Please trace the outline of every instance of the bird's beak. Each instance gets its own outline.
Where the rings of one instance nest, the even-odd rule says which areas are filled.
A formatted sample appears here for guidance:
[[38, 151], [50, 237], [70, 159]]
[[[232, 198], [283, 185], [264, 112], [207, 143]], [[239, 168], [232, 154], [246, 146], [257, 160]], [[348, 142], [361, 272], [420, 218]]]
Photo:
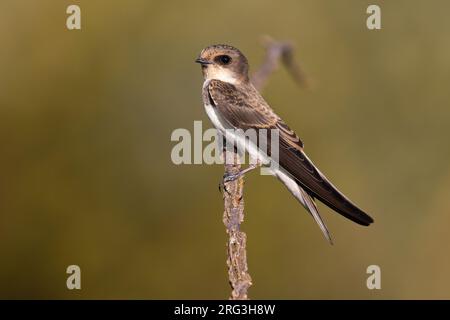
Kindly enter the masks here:
[[201, 64], [202, 65], [206, 65], [211, 64], [213, 63], [209, 61], [201, 58], [198, 58], [194, 61], [197, 63]]

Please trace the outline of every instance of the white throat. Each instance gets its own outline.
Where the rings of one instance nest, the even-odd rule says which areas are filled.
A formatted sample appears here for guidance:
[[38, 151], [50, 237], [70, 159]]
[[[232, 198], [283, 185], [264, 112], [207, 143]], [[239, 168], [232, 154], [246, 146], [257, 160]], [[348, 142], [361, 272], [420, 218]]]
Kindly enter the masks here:
[[233, 73], [228, 70], [221, 67], [215, 67], [207, 70], [206, 74], [206, 78], [205, 81], [212, 80], [218, 80], [232, 84], [236, 84], [238, 83], [238, 79], [233, 75]]

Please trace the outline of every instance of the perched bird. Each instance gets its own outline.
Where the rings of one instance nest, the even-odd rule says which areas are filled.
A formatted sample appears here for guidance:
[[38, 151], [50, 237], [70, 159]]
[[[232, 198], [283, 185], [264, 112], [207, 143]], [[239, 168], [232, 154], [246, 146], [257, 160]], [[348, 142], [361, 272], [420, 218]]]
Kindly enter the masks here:
[[[303, 143], [299, 138], [271, 108], [250, 81], [248, 73], [249, 65], [246, 57], [237, 49], [228, 45], [212, 45], [202, 50], [195, 62], [201, 65], [204, 80], [203, 89], [203, 100], [206, 112], [216, 129], [224, 135], [232, 129], [248, 130], [277, 129], [279, 137], [278, 166], [272, 173], [278, 178], [313, 217], [328, 241], [332, 243], [329, 232], [319, 213], [315, 202], [316, 198], [332, 209], [347, 218], [361, 225], [369, 226], [374, 220], [354, 204], [329, 181], [316, 167], [304, 152]], [[251, 166], [234, 176], [224, 177], [225, 181], [231, 181], [256, 167]], [[246, 150], [250, 153], [261, 153], [257, 145], [247, 145]], [[239, 139], [238, 137], [228, 134], [227, 139]], [[271, 161], [270, 155], [266, 153], [261, 158], [267, 157]]]

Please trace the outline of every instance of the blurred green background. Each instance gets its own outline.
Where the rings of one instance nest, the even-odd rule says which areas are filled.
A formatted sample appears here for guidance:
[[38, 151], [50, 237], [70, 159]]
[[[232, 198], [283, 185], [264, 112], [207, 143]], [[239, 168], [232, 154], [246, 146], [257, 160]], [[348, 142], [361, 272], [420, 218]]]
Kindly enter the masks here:
[[[155, 1], [141, 0], [119, 1], [29, 1], [1, 0], [0, 7], [0, 298], [141, 298], [145, 299], [190, 298], [220, 299], [229, 297], [225, 259], [226, 232], [222, 223], [223, 202], [217, 186], [223, 172], [222, 165], [173, 165], [170, 156], [172, 131], [177, 128], [193, 129], [193, 120], [204, 120], [204, 129], [211, 127], [202, 107], [200, 67], [192, 62], [203, 47], [216, 43], [229, 43], [243, 50], [255, 71], [265, 55], [258, 39], [265, 34], [295, 42], [297, 58], [314, 84], [312, 90], [300, 90], [283, 68], [271, 77], [263, 95], [305, 142], [307, 154], [338, 187], [375, 218], [375, 225], [363, 229], [320, 205], [336, 244], [329, 247], [311, 218], [276, 179], [255, 173], [247, 175], [245, 194], [249, 268], [254, 284], [250, 290], [250, 298], [330, 299], [450, 298], [450, 232], [450, 148], [447, 140], [450, 135], [450, 33], [448, 1], [331, 1]], [[377, 3], [382, 9], [382, 31], [369, 31], [366, 27], [366, 6]], [[82, 269], [82, 291], [69, 291], [66, 287], [66, 266], [77, 263]], [[79, 4], [82, 11], [82, 31], [66, 30], [66, 7], [71, 4]], [[366, 286], [366, 267], [374, 263], [382, 267], [382, 289], [369, 291]]]

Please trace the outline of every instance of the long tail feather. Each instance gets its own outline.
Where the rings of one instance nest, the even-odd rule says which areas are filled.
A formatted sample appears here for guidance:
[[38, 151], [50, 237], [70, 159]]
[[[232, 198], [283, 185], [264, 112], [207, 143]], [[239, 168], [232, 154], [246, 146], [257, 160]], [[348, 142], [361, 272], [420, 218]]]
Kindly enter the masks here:
[[281, 170], [274, 171], [274, 173], [283, 183], [294, 196], [305, 208], [309, 212], [316, 222], [321, 230], [324, 236], [330, 244], [334, 244], [333, 243], [331, 236], [327, 227], [324, 222], [319, 213], [316, 205], [313, 198], [301, 187], [297, 184], [295, 180]]

